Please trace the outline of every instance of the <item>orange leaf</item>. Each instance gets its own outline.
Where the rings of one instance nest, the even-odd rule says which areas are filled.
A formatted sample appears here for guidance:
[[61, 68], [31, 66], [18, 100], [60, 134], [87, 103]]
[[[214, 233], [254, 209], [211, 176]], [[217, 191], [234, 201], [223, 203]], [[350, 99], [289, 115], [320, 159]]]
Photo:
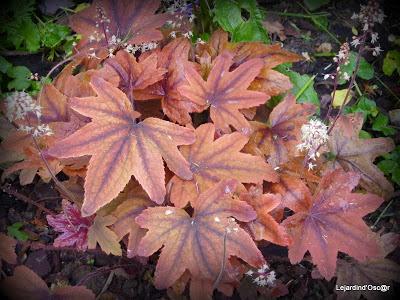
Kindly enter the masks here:
[[113, 229], [120, 241], [125, 235], [129, 234], [127, 249], [127, 256], [130, 258], [137, 255], [137, 248], [140, 241], [145, 234], [145, 230], [139, 227], [135, 220], [135, 219], [142, 211], [148, 207], [153, 206], [154, 203], [150, 201], [148, 196], [136, 181], [128, 184], [124, 192], [119, 195], [118, 199], [124, 201], [113, 211], [113, 215], [118, 219], [113, 225]]
[[178, 89], [182, 96], [195, 103], [206, 107], [210, 106], [210, 116], [217, 129], [227, 133], [231, 131], [229, 125], [246, 134], [250, 134], [251, 126], [239, 110], [240, 109], [253, 107], [264, 103], [269, 99], [266, 94], [259, 92], [247, 90], [250, 84], [261, 70], [263, 63], [261, 59], [252, 59], [241, 65], [233, 71], [229, 73], [229, 69], [232, 64], [233, 55], [228, 52], [224, 52], [215, 59], [213, 68], [205, 82], [192, 65], [188, 63], [185, 66], [185, 74], [188, 84], [180, 87]]
[[208, 123], [200, 126], [196, 129], [197, 140], [192, 146], [182, 146], [180, 149], [183, 155], [188, 161], [193, 174], [193, 180], [190, 181], [184, 180], [176, 176], [170, 181], [171, 191], [171, 200], [177, 207], [184, 207], [188, 202], [190, 198], [194, 198], [199, 193], [203, 192], [210, 187], [222, 179], [228, 179], [233, 178], [244, 183], [260, 183], [264, 180], [275, 182], [279, 179], [276, 174], [268, 164], [260, 157], [239, 152], [248, 141], [248, 137], [238, 132], [224, 135], [214, 141], [215, 129], [214, 124]]
[[[107, 59], [103, 67], [97, 74], [105, 79], [108, 77], [115, 77], [119, 78], [118, 88], [122, 90], [131, 100], [135, 92], [142, 90], [155, 83], [160, 81], [164, 78], [164, 74], [168, 71], [166, 69], [157, 67], [157, 54], [154, 53], [139, 62], [137, 62], [135, 57], [129, 53], [121, 49], [113, 58]], [[139, 98], [133, 97], [137, 100]]]
[[[224, 180], [200, 195], [193, 203], [194, 212], [191, 217], [185, 210], [171, 206], [150, 208], [143, 211], [135, 220], [140, 226], [149, 230], [140, 243], [138, 249], [138, 255], [149, 256], [163, 247], [155, 272], [155, 286], [160, 289], [167, 288], [177, 281], [187, 269], [190, 273], [192, 278], [196, 280], [207, 280], [212, 282], [217, 278], [223, 258], [227, 263], [230, 256], [235, 256], [239, 257], [252, 266], [260, 267], [264, 261], [263, 257], [251, 238], [236, 222], [231, 216], [245, 223], [257, 217], [251, 206], [242, 201], [232, 198], [231, 194], [236, 188], [235, 180]], [[223, 278], [229, 277], [225, 270]], [[226, 254], [224, 258], [224, 238]]]
[[244, 201], [251, 205], [257, 214], [257, 219], [248, 223], [247, 226], [249, 229], [255, 240], [266, 240], [279, 245], [285, 246], [289, 244], [290, 240], [283, 227], [279, 225], [269, 213], [275, 208], [279, 206], [281, 202], [281, 198], [280, 195], [270, 194], [262, 194], [262, 187], [258, 186], [259, 187], [251, 187], [248, 193], [240, 193], [240, 200]]
[[57, 142], [49, 151], [52, 156], [64, 158], [92, 155], [89, 164], [85, 184], [85, 198], [82, 208], [83, 216], [89, 216], [116, 197], [125, 186], [133, 174], [153, 201], [159, 204], [163, 202], [166, 193], [164, 179], [165, 174], [162, 157], [173, 172], [185, 179], [191, 179], [192, 175], [187, 162], [178, 150], [176, 145], [190, 144], [194, 142], [195, 138], [193, 131], [160, 119], [148, 118], [139, 123], [135, 120], [139, 114], [133, 110], [132, 105], [124, 93], [101, 78], [92, 78], [92, 86], [99, 97], [75, 98], [71, 99], [71, 107], [83, 115], [90, 117], [92, 121], [65, 139]]
[[88, 239], [88, 249], [95, 249], [98, 243], [103, 251], [107, 254], [111, 254], [121, 256], [122, 252], [118, 237], [115, 232], [111, 230], [108, 226], [110, 226], [116, 222], [116, 217], [109, 215], [105, 216], [97, 215], [94, 220], [93, 224], [89, 227], [87, 235]]
[[311, 104], [297, 104], [294, 95], [287, 95], [285, 99], [274, 108], [269, 117], [268, 124], [266, 124], [259, 122], [251, 122], [254, 129], [254, 131], [246, 148], [248, 152], [258, 155], [262, 154], [268, 156], [268, 162], [274, 167], [278, 166], [288, 161], [290, 156], [294, 156], [296, 149], [296, 145], [300, 143], [301, 127], [315, 111], [315, 107]]
[[359, 132], [362, 127], [362, 114], [357, 114], [353, 116], [343, 115], [338, 119], [334, 128], [330, 134], [328, 142], [329, 151], [333, 154], [334, 160], [328, 161], [327, 168], [328, 170], [342, 167], [345, 171], [353, 171], [358, 172], [361, 176], [360, 185], [368, 191], [372, 192], [389, 199], [393, 191], [393, 187], [376, 165], [373, 164], [375, 158], [389, 152], [394, 149], [394, 143], [392, 139], [388, 138], [359, 139]]
[[342, 170], [336, 170], [323, 177], [317, 190], [312, 200], [312, 204], [307, 211], [297, 212], [282, 222], [293, 239], [293, 243], [289, 247], [289, 258], [292, 264], [300, 262], [308, 249], [313, 260], [322, 276], [329, 280], [335, 275], [337, 257], [338, 251], [346, 253], [360, 261], [364, 261], [368, 258], [376, 258], [382, 256], [382, 248], [378, 242], [378, 238], [363, 221], [362, 217], [378, 208], [384, 199], [372, 194], [360, 194], [351, 192], [358, 184], [360, 177], [357, 173], [351, 172], [346, 173]]

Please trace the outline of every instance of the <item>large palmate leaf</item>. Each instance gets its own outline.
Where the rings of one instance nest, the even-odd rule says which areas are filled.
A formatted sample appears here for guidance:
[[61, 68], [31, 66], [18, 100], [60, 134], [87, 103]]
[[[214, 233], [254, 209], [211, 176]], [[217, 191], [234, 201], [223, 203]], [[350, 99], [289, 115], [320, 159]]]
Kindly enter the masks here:
[[384, 196], [385, 198], [389, 198], [393, 192], [393, 185], [386, 179], [384, 175], [377, 166], [373, 164], [375, 158], [389, 152], [394, 149], [394, 144], [392, 139], [386, 138], [360, 139], [359, 133], [362, 127], [363, 119], [362, 113], [351, 116], [343, 115], [338, 119], [334, 128], [330, 134], [328, 142], [329, 151], [331, 152], [333, 159], [328, 165], [328, 168], [336, 168], [341, 167], [345, 170], [358, 172], [361, 176], [360, 185], [368, 191]]
[[296, 150], [296, 145], [301, 142], [301, 126], [307, 122], [309, 117], [315, 112], [315, 107], [310, 104], [297, 104], [294, 95], [287, 95], [285, 99], [274, 108], [270, 115], [267, 123], [255, 122], [251, 122], [254, 131], [250, 139], [249, 143], [246, 147], [246, 151], [256, 155], [264, 155], [268, 157], [268, 162], [275, 167], [287, 162], [290, 155], [293, 156]]
[[280, 205], [281, 201], [280, 195], [270, 194], [263, 194], [262, 186], [256, 186], [250, 188], [249, 192], [243, 193], [240, 194], [240, 200], [244, 201], [251, 205], [257, 214], [257, 219], [248, 223], [247, 226], [255, 240], [266, 240], [276, 244], [285, 246], [289, 244], [290, 240], [283, 227], [279, 225], [269, 213], [274, 209]]
[[88, 8], [70, 17], [69, 21], [71, 28], [83, 37], [77, 46], [77, 49], [83, 51], [91, 48], [98, 49], [102, 47], [108, 47], [112, 40], [112, 36], [125, 42], [132, 44], [162, 40], [162, 33], [158, 30], [167, 20], [168, 16], [164, 14], [154, 14], [159, 7], [159, 1], [155, 0], [149, 0], [145, 1], [137, 0], [95, 0]]
[[119, 241], [128, 234], [127, 253], [127, 257], [134, 257], [137, 253], [137, 248], [141, 239], [145, 234], [146, 231], [143, 229], [136, 223], [135, 218], [145, 209], [155, 204], [150, 200], [148, 196], [137, 182], [133, 181], [128, 184], [124, 191], [120, 194], [116, 200], [122, 202], [112, 213], [117, 219], [113, 226], [113, 231], [117, 234]]
[[[171, 206], [150, 208], [146, 209], [135, 219], [140, 226], [149, 230], [140, 243], [138, 249], [138, 254], [142, 256], [149, 256], [164, 246], [157, 264], [155, 275], [155, 286], [160, 289], [170, 287], [187, 269], [193, 279], [213, 282], [219, 274], [223, 259], [229, 265], [228, 258], [232, 256], [239, 257], [252, 266], [260, 266], [264, 261], [262, 255], [247, 232], [241, 228], [232, 217], [244, 222], [255, 220], [256, 214], [251, 206], [232, 197], [231, 193], [236, 189], [236, 182], [232, 180], [224, 180], [202, 194], [196, 199], [191, 199], [195, 211], [191, 217], [185, 210]], [[222, 278], [229, 277], [225, 269]], [[224, 247], [226, 251], [224, 257]]]
[[250, 84], [258, 74], [263, 66], [263, 61], [260, 59], [252, 59], [241, 65], [233, 71], [229, 73], [229, 69], [232, 64], [233, 55], [228, 52], [224, 52], [216, 58], [212, 69], [208, 76], [207, 81], [204, 81], [200, 75], [191, 64], [185, 64], [185, 74], [188, 84], [177, 88], [183, 97], [199, 105], [203, 105], [210, 108], [210, 116], [217, 129], [226, 133], [231, 131], [229, 125], [247, 135], [252, 131], [249, 123], [238, 109], [254, 107], [264, 103], [268, 100], [267, 95], [261, 92], [247, 90]]
[[360, 261], [364, 261], [368, 258], [376, 258], [382, 256], [382, 249], [376, 236], [363, 221], [362, 217], [378, 208], [384, 199], [372, 194], [360, 194], [351, 192], [358, 184], [360, 177], [359, 173], [351, 172], [347, 173], [339, 169], [325, 175], [322, 179], [313, 199], [311, 206], [307, 210], [298, 212], [288, 218], [282, 223], [286, 228], [294, 241], [289, 247], [289, 258], [292, 263], [299, 263], [308, 249], [314, 262], [322, 276], [329, 280], [334, 276], [338, 251], [346, 253]]
[[204, 191], [222, 179], [228, 179], [233, 178], [243, 183], [262, 183], [263, 180], [275, 182], [278, 180], [278, 176], [270, 166], [260, 157], [239, 152], [248, 141], [248, 137], [238, 132], [224, 135], [214, 141], [215, 131], [214, 124], [208, 123], [200, 126], [196, 129], [196, 142], [190, 146], [182, 146], [180, 149], [183, 155], [189, 163], [193, 174], [193, 179], [189, 181], [175, 176], [169, 183], [171, 190], [170, 199], [177, 207], [184, 207], [190, 199], [196, 198], [196, 195]]
[[99, 72], [99, 76], [107, 79], [109, 77], [119, 77], [119, 82], [118, 87], [127, 95], [129, 99], [137, 99], [137, 97], [133, 97], [136, 91], [142, 90], [155, 83], [162, 80], [167, 70], [163, 68], [158, 68], [157, 65], [158, 55], [154, 53], [139, 62], [137, 62], [135, 57], [126, 51], [120, 50], [114, 57], [107, 60], [106, 61], [103, 68]]
[[65, 158], [92, 155], [88, 168], [85, 183], [85, 198], [82, 208], [83, 216], [89, 216], [116, 197], [123, 189], [133, 174], [153, 201], [159, 204], [163, 202], [166, 193], [164, 179], [165, 173], [162, 158], [163, 156], [170, 170], [185, 179], [192, 179], [192, 173], [187, 162], [177, 149], [177, 145], [194, 143], [195, 137], [193, 130], [179, 126], [163, 120], [149, 117], [142, 122], [137, 122], [138, 113], [132, 109], [132, 105], [124, 93], [101, 78], [92, 78], [92, 86], [99, 97], [75, 98], [71, 99], [71, 107], [81, 114], [90, 117], [92, 121], [71, 135], [55, 144], [49, 151], [52, 156]]
[[85, 299], [89, 300], [96, 298], [92, 291], [83, 286], [77, 286], [73, 287], [71, 286], [57, 287], [50, 290], [47, 286], [46, 282], [30, 269], [22, 265], [15, 268], [13, 276], [7, 277], [1, 282], [0, 287], [1, 294], [11, 300], [30, 299], [34, 300], [53, 299], [65, 299], [74, 300]]

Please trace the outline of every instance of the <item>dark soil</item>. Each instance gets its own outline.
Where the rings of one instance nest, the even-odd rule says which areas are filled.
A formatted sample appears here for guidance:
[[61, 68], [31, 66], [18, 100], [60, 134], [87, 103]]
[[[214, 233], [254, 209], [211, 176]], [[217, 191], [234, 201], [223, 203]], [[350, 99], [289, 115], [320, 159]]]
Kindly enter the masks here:
[[[18, 242], [17, 252], [20, 263], [26, 265], [43, 278], [49, 286], [64, 284], [74, 285], [83, 284], [92, 290], [96, 295], [100, 294], [110, 276], [114, 276], [99, 299], [168, 299], [167, 291], [157, 291], [152, 283], [156, 260], [155, 256], [148, 260], [137, 260], [105, 255], [99, 251], [78, 252], [74, 249], [55, 249], [51, 245], [57, 234], [48, 227], [44, 214], [34, 206], [21, 201], [5, 193], [0, 194], [0, 232], [7, 232], [7, 227], [17, 222], [24, 223], [23, 230], [29, 234], [29, 242]], [[262, 250], [268, 262], [277, 274], [277, 278], [287, 285], [290, 294], [283, 299], [335, 299], [335, 278], [330, 281], [311, 278], [312, 264], [307, 262], [292, 266], [288, 260], [286, 248], [266, 244]], [[289, 17], [281, 17], [273, 16], [284, 25], [287, 38], [283, 43], [285, 48], [300, 54], [306, 51], [311, 56], [322, 42], [331, 42], [333, 52], [337, 52], [339, 46], [329, 35], [315, 27], [309, 19]], [[347, 1], [334, 1], [323, 9], [331, 14], [329, 18], [329, 30], [342, 41], [351, 41], [351, 33], [350, 16], [359, 10], [359, 1], [345, 0]], [[46, 184], [36, 179], [33, 184], [23, 187], [19, 186], [16, 180], [7, 182], [22, 194], [56, 212], [60, 210], [62, 200], [52, 184]], [[329, 103], [332, 86], [323, 80], [324, 68], [331, 63], [332, 57], [319, 57], [314, 60], [295, 63], [294, 69], [303, 74], [318, 74], [315, 80], [315, 88], [322, 100], [322, 108]], [[386, 51], [392, 49], [387, 41], [389, 34], [399, 35], [399, 20], [400, 2], [388, 1], [383, 5], [387, 17], [383, 25], [378, 28], [382, 48]], [[47, 62], [43, 54], [6, 56], [14, 65], [25, 65], [34, 73], [45, 75], [54, 63]], [[399, 232], [400, 210], [399, 191], [397, 196], [376, 228], [388, 232]], [[267, 11], [305, 13], [294, 1], [266, 1], [260, 1]], [[378, 85], [380, 93], [375, 99], [380, 108], [387, 111], [399, 106], [394, 97], [374, 79], [368, 83]], [[377, 74], [393, 92], [400, 94], [399, 79], [396, 74], [390, 78], [383, 76], [381, 70], [383, 55], [379, 58], [365, 57], [373, 63]], [[365, 219], [371, 226], [388, 203], [384, 203], [377, 211]], [[4, 263], [2, 269], [5, 275], [12, 275], [12, 267]], [[395, 262], [400, 263], [400, 249], [390, 255]], [[227, 299], [223, 295], [217, 292], [216, 299]], [[396, 292], [400, 292], [400, 287], [396, 284], [394, 288]], [[240, 299], [236, 291], [232, 299]], [[395, 138], [397, 145], [400, 139], [398, 134]], [[277, 37], [273, 36], [274, 40], [279, 41]], [[294, 23], [299, 30], [295, 29]]]

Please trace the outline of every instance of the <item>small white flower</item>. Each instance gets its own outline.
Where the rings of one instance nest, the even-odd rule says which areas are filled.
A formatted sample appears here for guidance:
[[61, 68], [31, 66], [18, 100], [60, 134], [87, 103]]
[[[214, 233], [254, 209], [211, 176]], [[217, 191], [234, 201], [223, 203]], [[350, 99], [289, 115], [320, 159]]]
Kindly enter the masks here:
[[196, 43], [201, 44], [205, 44], [206, 42], [200, 38], [197, 38]]
[[275, 271], [271, 271], [267, 276], [267, 281], [268, 285], [273, 285], [276, 279], [276, 276]]
[[347, 72], [344, 72], [343, 75], [343, 79], [346, 81], [350, 80], [350, 76], [349, 75]]
[[359, 18], [359, 15], [355, 13], [353, 13], [352, 17], [350, 18], [354, 20]]
[[175, 38], [176, 38], [176, 31], [171, 31], [169, 35], [170, 37]]
[[251, 270], [250, 270], [245, 273], [247, 276], [251, 276], [255, 273]]
[[371, 43], [373, 43], [373, 44], [377, 42], [379, 37], [377, 32], [373, 32], [372, 34], [371, 32]]
[[358, 47], [356, 46], [360, 45], [360, 41], [359, 38], [353, 37], [353, 42], [352, 40], [351, 45], [354, 47]]
[[373, 48], [373, 54], [372, 52], [373, 56], [378, 56], [383, 50], [379, 47], [381, 46], [375, 46], [377, 47]]

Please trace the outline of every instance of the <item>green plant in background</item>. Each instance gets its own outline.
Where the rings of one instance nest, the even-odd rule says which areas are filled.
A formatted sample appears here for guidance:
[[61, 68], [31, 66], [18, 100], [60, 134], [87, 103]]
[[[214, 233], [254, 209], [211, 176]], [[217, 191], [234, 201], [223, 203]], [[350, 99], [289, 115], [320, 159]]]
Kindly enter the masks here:
[[231, 34], [233, 42], [252, 41], [261, 41], [267, 43], [271, 43], [267, 32], [262, 23], [264, 20], [264, 14], [258, 5], [256, 0], [239, 0], [235, 1], [231, 0], [216, 0], [213, 12], [214, 14], [214, 20], [218, 25]]
[[67, 26], [55, 23], [56, 18], [49, 18], [45, 22], [35, 15], [35, 0], [17, 0], [7, 4], [2, 12], [0, 12], [0, 35], [3, 36], [0, 46], [1, 50], [14, 50], [35, 53], [42, 49], [48, 51], [48, 60], [53, 60], [55, 55], [59, 52], [69, 56], [72, 52], [73, 44], [79, 39], [79, 35], [73, 35], [69, 27]]
[[379, 113], [375, 119], [373, 121], [372, 126], [372, 130], [376, 131], [381, 132], [386, 136], [394, 135], [396, 132], [396, 130], [392, 127], [389, 124], [389, 117], [383, 114], [384, 113]]
[[391, 50], [389, 51], [388, 51], [384, 59], [383, 65], [382, 68], [383, 73], [387, 76], [391, 76], [395, 70], [400, 76], [400, 52], [397, 50]]
[[[363, 57], [361, 57], [359, 67], [357, 73], [357, 77], [358, 77], [365, 80], [371, 80], [374, 76], [374, 71], [373, 66], [366, 61]], [[339, 84], [343, 84], [347, 82], [344, 78], [344, 74], [347, 73], [350, 77], [355, 70], [356, 64], [357, 53], [356, 53], [352, 51], [350, 53], [349, 59], [349, 63], [346, 65], [341, 66], [341, 75], [339, 79]]]
[[387, 154], [383, 156], [384, 159], [377, 164], [381, 171], [387, 176], [394, 182], [398, 185], [400, 185], [400, 146], [397, 146], [392, 152]]
[[20, 241], [27, 241], [29, 237], [29, 235], [24, 231], [20, 229], [25, 225], [21, 222], [17, 222], [7, 227], [7, 234], [10, 236], [15, 238]]

